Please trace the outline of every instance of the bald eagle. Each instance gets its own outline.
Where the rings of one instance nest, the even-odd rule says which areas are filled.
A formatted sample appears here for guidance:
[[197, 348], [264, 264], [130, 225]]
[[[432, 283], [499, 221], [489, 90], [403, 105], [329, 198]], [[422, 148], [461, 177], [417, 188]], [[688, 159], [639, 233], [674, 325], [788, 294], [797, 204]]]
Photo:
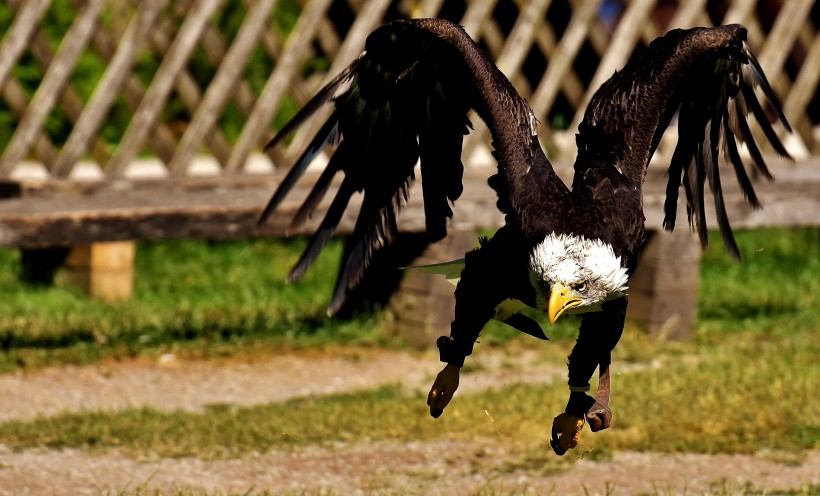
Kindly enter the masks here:
[[[263, 222], [276, 208], [316, 156], [329, 144], [336, 149], [290, 225], [293, 231], [311, 216], [339, 170], [345, 174], [324, 218], [289, 277], [291, 282], [304, 274], [331, 237], [353, 193], [363, 192], [362, 206], [352, 235], [347, 239], [329, 314], [336, 312], [363, 275], [374, 252], [391, 243], [397, 233], [397, 215], [406, 202], [419, 158], [427, 233], [432, 242], [445, 237], [452, 206], [462, 191], [461, 142], [472, 126], [466, 115], [473, 108], [490, 129], [498, 173], [488, 178], [506, 222], [493, 237], [466, 254], [455, 293], [455, 315], [450, 334], [437, 341], [444, 367], [427, 396], [432, 417], [439, 417], [458, 386], [459, 370], [484, 325], [499, 314], [503, 302], [516, 301], [547, 313], [550, 323], [565, 313], [583, 313], [577, 341], [568, 359], [569, 398], [565, 411], [553, 420], [551, 446], [560, 455], [576, 445], [586, 420], [593, 432], [610, 426], [609, 402], [611, 353], [622, 333], [627, 305], [627, 284], [645, 240], [642, 187], [646, 169], [666, 128], [677, 114], [678, 142], [669, 165], [663, 228], [674, 229], [679, 190], [683, 186], [690, 225], [706, 245], [705, 182], [710, 185], [719, 229], [729, 253], [739, 257], [723, 202], [717, 151], [722, 147], [749, 204], [760, 206], [738, 149], [743, 142], [754, 166], [764, 177], [771, 177], [746, 118], [751, 113], [776, 151], [788, 157], [754, 91], [759, 87], [778, 121], [791, 130], [759, 65], [746, 43], [746, 30], [739, 25], [671, 31], [634, 56], [593, 95], [579, 127], [574, 177], [570, 189], [556, 174], [538, 142], [534, 112], [487, 55], [459, 26], [437, 18], [394, 21], [369, 34], [364, 53], [326, 86], [269, 143], [274, 147], [324, 105], [332, 103], [332, 113], [278, 188], [259, 219]], [[600, 376], [596, 396], [587, 394], [596, 367]], [[525, 318], [519, 327], [532, 330]]]

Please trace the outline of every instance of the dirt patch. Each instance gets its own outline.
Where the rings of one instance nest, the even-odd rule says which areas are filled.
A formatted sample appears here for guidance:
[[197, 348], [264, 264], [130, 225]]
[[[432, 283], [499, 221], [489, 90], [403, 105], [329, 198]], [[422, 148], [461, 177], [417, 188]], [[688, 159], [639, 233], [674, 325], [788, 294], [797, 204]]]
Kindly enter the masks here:
[[[618, 452], [611, 461], [599, 462], [583, 459], [562, 459], [522, 452], [501, 438], [476, 442], [442, 442], [416, 443], [368, 442], [256, 454], [228, 460], [205, 460], [189, 458], [135, 460], [115, 450], [92, 452], [81, 450], [30, 450], [14, 452], [0, 450], [0, 495], [90, 495], [159, 490], [171, 495], [178, 489], [223, 493], [269, 490], [274, 493], [391, 494], [470, 494], [483, 491], [493, 494], [699, 494], [718, 488], [728, 495], [750, 483], [757, 489], [778, 490], [820, 486], [820, 452], [809, 452], [804, 459], [780, 456], [658, 454]], [[0, 419], [24, 419], [66, 411], [107, 410], [147, 405], [164, 410], [183, 409], [196, 410], [213, 403], [247, 405], [378, 387], [382, 384], [400, 384], [410, 389], [425, 390], [441, 366], [433, 353], [406, 353], [370, 350], [350, 350], [341, 354], [295, 353], [216, 361], [186, 361], [167, 354], [158, 360], [138, 360], [83, 367], [64, 367], [0, 376]], [[564, 364], [529, 350], [494, 352], [484, 349], [474, 362], [474, 372], [463, 376], [461, 394], [514, 383], [565, 380]]]
[[510, 446], [492, 442], [476, 443], [453, 442], [400, 444], [381, 442], [339, 446], [331, 449], [311, 448], [290, 452], [278, 452], [219, 461], [209, 461], [191, 458], [138, 461], [114, 452], [95, 454], [76, 450], [38, 451], [0, 454], [0, 494], [72, 496], [159, 490], [168, 495], [179, 489], [214, 492], [218, 494], [268, 490], [273, 493], [392, 494], [472, 494], [483, 491], [493, 494], [551, 494], [560, 495], [591, 494], [699, 494], [719, 490], [723, 494], [739, 493], [751, 486], [769, 492], [820, 485], [820, 452], [813, 452], [800, 464], [786, 464], [752, 455], [721, 455], [618, 453], [613, 460], [605, 462], [579, 460], [563, 467], [532, 465], [515, 468], [523, 455]]
[[[311, 352], [263, 355], [240, 359], [208, 361], [181, 360], [170, 354], [155, 360], [144, 359], [89, 366], [66, 366], [0, 376], [0, 397], [4, 399], [0, 412], [0, 420], [27, 419], [39, 415], [52, 415], [65, 411], [96, 411], [148, 406], [163, 410], [197, 410], [212, 404], [250, 405], [281, 401], [296, 397], [323, 395], [375, 388], [387, 384], [399, 384], [411, 390], [426, 390], [442, 366], [434, 353], [407, 353], [368, 349], [359, 349], [337, 354]], [[536, 352], [526, 351], [513, 357], [501, 352], [486, 353], [473, 361], [478, 371], [465, 375], [460, 390], [462, 394], [510, 383], [541, 382], [564, 378], [565, 367], [546, 362]]]
[[56, 414], [63, 411], [108, 410], [147, 406], [163, 410], [198, 410], [207, 405], [216, 404], [252, 405], [286, 400], [294, 397], [320, 395], [371, 388], [386, 383], [400, 383], [415, 387], [435, 372], [437, 365], [434, 360], [423, 360], [408, 354], [367, 351], [365, 355], [350, 352], [344, 356], [328, 356], [308, 353], [258, 357], [240, 360], [197, 361], [181, 360], [169, 354], [152, 361], [146, 359], [91, 366], [71, 366], [0, 376], [0, 397], [6, 398], [0, 411], [0, 420]]

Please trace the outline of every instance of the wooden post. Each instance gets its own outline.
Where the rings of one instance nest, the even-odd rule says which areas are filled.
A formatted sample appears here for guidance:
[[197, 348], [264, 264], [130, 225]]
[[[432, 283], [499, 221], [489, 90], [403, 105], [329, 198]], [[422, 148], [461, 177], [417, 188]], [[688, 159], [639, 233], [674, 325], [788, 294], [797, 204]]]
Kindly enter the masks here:
[[654, 231], [642, 253], [639, 263], [629, 282], [629, 304], [627, 318], [648, 330], [651, 334], [662, 338], [683, 339], [691, 336], [696, 317], [700, 270], [701, 248], [696, 236], [684, 227], [671, 233], [663, 230]]
[[[390, 301], [389, 308], [395, 316], [395, 326], [398, 333], [408, 344], [419, 349], [429, 348], [433, 346], [437, 337], [449, 334], [449, 327], [454, 317], [454, 294], [455, 286], [447, 281], [443, 276], [429, 274], [408, 270], [397, 292]], [[476, 247], [478, 239], [474, 231], [449, 232], [446, 238], [429, 246], [413, 263], [414, 265], [436, 263], [462, 258], [466, 252]]]
[[77, 285], [92, 298], [97, 298], [111, 302], [119, 302], [129, 300], [133, 294], [134, 278], [134, 265], [136, 246], [135, 241], [124, 241], [87, 244], [74, 246], [65, 261], [64, 277], [70, 282]]

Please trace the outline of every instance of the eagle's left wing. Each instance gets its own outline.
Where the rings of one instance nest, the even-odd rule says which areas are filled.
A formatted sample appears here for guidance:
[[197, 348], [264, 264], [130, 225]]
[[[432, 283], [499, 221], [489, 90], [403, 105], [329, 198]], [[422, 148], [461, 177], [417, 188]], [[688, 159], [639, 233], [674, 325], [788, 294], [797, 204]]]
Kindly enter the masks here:
[[727, 249], [735, 257], [739, 256], [726, 213], [717, 158], [720, 147], [732, 165], [742, 192], [751, 205], [757, 207], [759, 203], [739, 152], [738, 143], [745, 144], [756, 168], [764, 177], [772, 178], [747, 120], [748, 113], [754, 115], [766, 138], [780, 155], [789, 157], [755, 94], [755, 88], [759, 87], [777, 119], [789, 131], [789, 125], [761, 68], [746, 42], [746, 29], [738, 24], [711, 28], [674, 30], [652, 42], [642, 54], [632, 57], [623, 70], [617, 73], [600, 88], [591, 101], [579, 128], [578, 143], [579, 153], [576, 165], [576, 184], [592, 169], [614, 166], [634, 184], [641, 184], [648, 163], [670, 121], [678, 113], [678, 142], [669, 167], [664, 226], [668, 231], [674, 229], [679, 187], [684, 187], [690, 224], [698, 233], [702, 243], [706, 243], [704, 187], [707, 181], [714, 197], [717, 221]]
[[420, 157], [427, 233], [433, 242], [446, 236], [446, 221], [453, 214], [449, 204], [460, 196], [462, 185], [461, 145], [470, 124], [466, 117], [470, 106], [466, 98], [470, 91], [455, 52], [436, 33], [410, 23], [394, 23], [378, 29], [368, 37], [364, 53], [343, 72], [329, 83], [281, 130], [267, 147], [273, 147], [324, 106], [332, 104], [333, 112], [278, 188], [261, 215], [260, 223], [272, 214], [312, 161], [329, 144], [337, 145], [328, 163], [290, 223], [288, 234], [292, 233], [308, 220], [328, 191], [334, 177], [341, 171], [344, 177], [319, 227], [311, 238], [299, 261], [288, 276], [288, 283], [297, 280], [306, 272], [330, 239], [355, 193], [363, 192], [362, 204], [353, 232], [346, 242], [339, 274], [328, 314], [334, 314], [344, 303], [348, 290], [356, 285], [363, 275], [374, 252], [390, 242], [397, 232], [397, 213], [408, 202], [410, 187], [415, 178], [414, 168]]
[[341, 171], [345, 175], [322, 222], [287, 280], [296, 280], [309, 268], [336, 228], [353, 194], [363, 192], [362, 202], [353, 233], [347, 239], [334, 295], [327, 313], [334, 314], [344, 302], [347, 292], [361, 279], [374, 252], [390, 243], [397, 231], [397, 214], [408, 199], [410, 184], [415, 180], [415, 163], [420, 160], [426, 231], [431, 242], [446, 236], [448, 218], [452, 216], [451, 204], [461, 195], [463, 167], [461, 160], [462, 141], [470, 126], [466, 113], [473, 108], [488, 125], [495, 144], [499, 170], [490, 183], [498, 195], [498, 209], [514, 220], [543, 213], [537, 200], [551, 192], [542, 185], [550, 184], [560, 192], [567, 190], [550, 166], [534, 134], [534, 119], [531, 109], [483, 50], [457, 25], [438, 19], [413, 19], [386, 24], [369, 35], [363, 55], [333, 80], [274, 138], [271, 147], [283, 139], [321, 107], [332, 103], [333, 112], [274, 194], [261, 217], [260, 222], [273, 212], [319, 152], [330, 143], [338, 145], [307, 198], [291, 221], [290, 232], [305, 223], [327, 192], [333, 178]]

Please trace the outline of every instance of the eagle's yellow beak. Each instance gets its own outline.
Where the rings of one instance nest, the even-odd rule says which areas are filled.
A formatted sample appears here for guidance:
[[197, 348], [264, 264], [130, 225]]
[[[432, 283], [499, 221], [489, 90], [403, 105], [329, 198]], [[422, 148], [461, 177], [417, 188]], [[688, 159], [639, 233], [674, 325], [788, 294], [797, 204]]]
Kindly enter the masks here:
[[559, 283], [555, 283], [552, 287], [548, 305], [548, 317], [551, 325], [567, 310], [579, 306], [583, 302], [581, 298], [573, 294], [574, 292], [568, 287]]

